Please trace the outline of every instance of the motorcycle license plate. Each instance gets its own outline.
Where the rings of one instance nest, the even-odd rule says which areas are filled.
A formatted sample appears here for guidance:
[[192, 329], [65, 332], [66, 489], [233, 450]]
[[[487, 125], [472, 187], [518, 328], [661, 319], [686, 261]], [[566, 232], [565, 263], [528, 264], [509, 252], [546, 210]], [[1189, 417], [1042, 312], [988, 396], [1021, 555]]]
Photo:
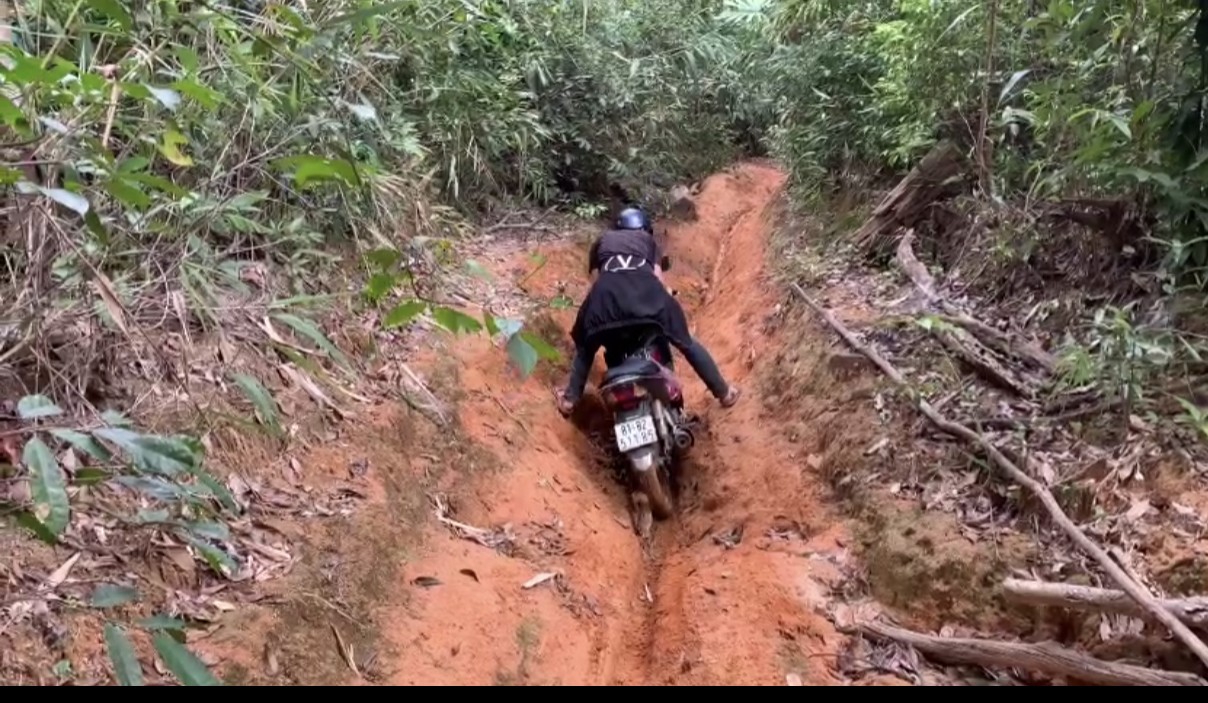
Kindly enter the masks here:
[[658, 439], [654, 422], [652, 416], [644, 415], [615, 425], [614, 430], [620, 452], [627, 452], [633, 449], [657, 443]]

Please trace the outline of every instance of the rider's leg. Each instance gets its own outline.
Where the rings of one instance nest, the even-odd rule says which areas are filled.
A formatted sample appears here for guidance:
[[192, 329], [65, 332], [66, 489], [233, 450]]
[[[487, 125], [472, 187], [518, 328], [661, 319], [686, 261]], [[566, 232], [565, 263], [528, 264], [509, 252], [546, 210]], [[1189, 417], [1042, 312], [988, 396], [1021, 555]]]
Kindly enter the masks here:
[[590, 343], [576, 346], [576, 353], [571, 366], [570, 377], [566, 388], [563, 393], [563, 398], [572, 405], [579, 400], [584, 390], [589, 372], [599, 347], [598, 343]]
[[726, 382], [711, 355], [698, 341], [689, 334], [686, 318], [678, 301], [669, 295], [667, 299], [668, 303], [667, 315], [670, 326], [668, 337], [670, 342], [680, 351], [714, 396], [726, 407], [734, 406], [739, 397], [739, 390]]
[[730, 394], [730, 387], [723, 377], [720, 370], [708, 351], [695, 338], [690, 338], [688, 344], [684, 345], [675, 344], [713, 395], [720, 400], [725, 400]]
[[665, 336], [660, 336], [656, 343], [658, 352], [663, 359], [663, 365], [669, 369], [674, 369], [674, 364], [672, 355], [671, 344]]

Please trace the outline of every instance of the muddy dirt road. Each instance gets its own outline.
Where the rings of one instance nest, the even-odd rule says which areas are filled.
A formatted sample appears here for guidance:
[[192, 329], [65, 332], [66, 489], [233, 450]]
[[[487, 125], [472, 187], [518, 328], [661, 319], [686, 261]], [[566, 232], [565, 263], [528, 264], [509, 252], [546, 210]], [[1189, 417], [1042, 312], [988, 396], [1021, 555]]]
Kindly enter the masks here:
[[[658, 523], [648, 544], [631, 530], [626, 495], [583, 432], [556, 414], [551, 388], [565, 379], [542, 373], [519, 384], [497, 349], [478, 339], [459, 342], [460, 421], [471, 437], [495, 454], [504, 468], [462, 480], [449, 497], [458, 522], [495, 531], [500, 543], [494, 550], [433, 519], [421, 549], [401, 571], [411, 595], [380, 617], [395, 660], [387, 665], [392, 684], [562, 685], [784, 685], [787, 676], [816, 684], [829, 684], [835, 653], [843, 640], [823, 614], [828, 590], [837, 583], [846, 553], [840, 522], [829, 513], [815, 470], [820, 459], [792, 440], [789, 422], [764, 402], [765, 371], [777, 346], [804, 341], [778, 339], [772, 314], [780, 299], [764, 275], [770, 211], [786, 179], [780, 171], [763, 164], [744, 164], [708, 180], [697, 198], [698, 221], [670, 225], [671, 285], [679, 291], [695, 335], [710, 349], [727, 376], [747, 393], [735, 409], [722, 410], [681, 358], [677, 361], [688, 387], [688, 407], [702, 413], [706, 430], [692, 453], [678, 520]], [[585, 289], [584, 246], [566, 243], [544, 248], [545, 264], [523, 284], [527, 294], [547, 300], [563, 290], [577, 302]], [[554, 313], [563, 335], [573, 319], [574, 308]], [[598, 359], [593, 384], [603, 370]]]

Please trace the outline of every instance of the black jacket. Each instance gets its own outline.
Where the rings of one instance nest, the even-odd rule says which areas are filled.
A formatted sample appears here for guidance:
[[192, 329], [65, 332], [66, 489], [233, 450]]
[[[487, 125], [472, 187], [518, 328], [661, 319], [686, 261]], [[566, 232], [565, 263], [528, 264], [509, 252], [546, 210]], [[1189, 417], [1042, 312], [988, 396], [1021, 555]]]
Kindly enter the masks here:
[[654, 274], [654, 267], [662, 257], [660, 249], [652, 236], [640, 230], [610, 230], [603, 233], [593, 244], [589, 252], [588, 273], [599, 270], [600, 274], [581, 305], [571, 335], [577, 347], [607, 347], [608, 331], [639, 324], [654, 324], [661, 328], [665, 336], [678, 347], [689, 345], [690, 339], [686, 319], [681, 307]]

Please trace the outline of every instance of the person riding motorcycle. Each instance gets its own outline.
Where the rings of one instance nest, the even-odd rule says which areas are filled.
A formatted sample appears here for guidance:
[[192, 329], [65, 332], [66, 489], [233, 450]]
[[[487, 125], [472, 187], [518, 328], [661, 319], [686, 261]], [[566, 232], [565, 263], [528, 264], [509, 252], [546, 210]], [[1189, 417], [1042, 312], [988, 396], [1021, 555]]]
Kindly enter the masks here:
[[[652, 222], [640, 208], [628, 207], [619, 214], [614, 227], [604, 232], [593, 244], [589, 252], [588, 272], [595, 280], [579, 309], [571, 334], [576, 350], [567, 386], [558, 396], [558, 409], [563, 416], [569, 416], [582, 394], [596, 353], [602, 346], [606, 351], [606, 361], [630, 350], [618, 348], [632, 341], [629, 331], [636, 327], [654, 326], [660, 329], [665, 340], [678, 349], [723, 407], [732, 407], [740, 398], [740, 391], [726, 382], [709, 352], [690, 335], [684, 311], [662, 281], [662, 254], [653, 235]], [[664, 357], [670, 365], [670, 354], [664, 342]]]

